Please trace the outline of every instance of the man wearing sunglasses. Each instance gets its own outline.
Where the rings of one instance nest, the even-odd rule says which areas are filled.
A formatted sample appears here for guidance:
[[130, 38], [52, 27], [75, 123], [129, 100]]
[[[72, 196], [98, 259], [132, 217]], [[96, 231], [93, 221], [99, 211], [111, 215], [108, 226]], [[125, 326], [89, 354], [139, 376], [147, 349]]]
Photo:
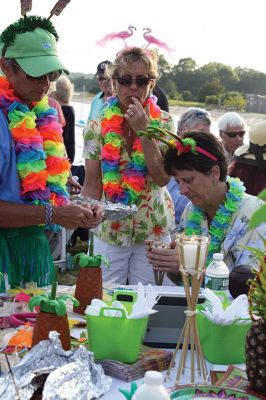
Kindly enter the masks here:
[[0, 36], [0, 66], [4, 76], [0, 76], [0, 272], [7, 274], [9, 284], [13, 287], [23, 285], [27, 282], [34, 281], [41, 287], [50, 283], [53, 275], [53, 262], [47, 240], [44, 233], [44, 226], [50, 228], [55, 225], [61, 225], [71, 230], [81, 226], [85, 228], [94, 227], [102, 221], [103, 211], [102, 206], [92, 210], [90, 206], [69, 204], [66, 185], [71, 165], [65, 155], [61, 126], [58, 122], [56, 110], [49, 105], [47, 94], [51, 82], [57, 79], [63, 71], [70, 74], [58, 58], [56, 44], [58, 37], [54, 27], [48, 19], [32, 16], [26, 16], [5, 29]]
[[237, 148], [243, 145], [244, 136], [246, 131], [246, 125], [244, 120], [238, 113], [234, 112], [227, 112], [219, 118], [218, 123], [218, 127], [221, 138], [228, 157], [228, 161], [231, 162], [234, 153]]
[[100, 91], [93, 99], [91, 105], [90, 112], [88, 117], [88, 121], [93, 120], [99, 116], [103, 111], [106, 105], [107, 98], [111, 96], [113, 92], [113, 86], [112, 81], [108, 75], [107, 77], [107, 71], [108, 67], [112, 64], [110, 61], [106, 60], [98, 64], [97, 69], [96, 75], [100, 90]]

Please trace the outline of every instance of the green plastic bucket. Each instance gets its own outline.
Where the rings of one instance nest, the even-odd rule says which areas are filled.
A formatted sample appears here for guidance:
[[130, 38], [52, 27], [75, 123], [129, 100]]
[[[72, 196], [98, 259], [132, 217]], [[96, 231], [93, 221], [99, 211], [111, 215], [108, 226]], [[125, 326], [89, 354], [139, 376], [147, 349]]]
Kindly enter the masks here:
[[[131, 313], [134, 304], [137, 300], [138, 295], [136, 291], [123, 289], [118, 289], [116, 290], [115, 290], [113, 295], [112, 297], [112, 301], [107, 301], [106, 303], [110, 308], [111, 306], [113, 301], [118, 301], [122, 303], [129, 314]], [[147, 326], [143, 325], [143, 330], [142, 341], [143, 343], [146, 333]]]
[[[112, 307], [103, 307], [100, 311], [100, 316], [95, 316], [87, 315], [87, 325], [90, 350], [93, 352], [96, 360], [103, 359], [110, 359], [127, 363], [135, 363], [138, 357], [143, 339], [143, 334], [146, 330], [148, 321], [148, 317], [137, 319], [127, 319], [124, 310]], [[105, 315], [107, 310], [115, 310], [120, 312], [120, 317], [113, 317]]]
[[136, 302], [137, 298], [137, 292], [136, 292], [132, 290], [126, 290], [118, 289], [120, 290], [115, 290], [114, 293], [112, 297], [112, 301], [120, 301], [125, 307], [129, 314], [130, 313], [131, 313], [133, 305]]
[[[234, 323], [230, 325], [222, 325], [216, 324], [208, 319], [206, 316], [198, 312], [196, 318], [202, 350], [205, 357], [211, 364], [237, 364], [245, 362], [245, 345], [246, 335], [251, 325], [251, 323], [240, 324], [243, 319], [236, 319]], [[197, 306], [197, 310], [199, 311], [203, 308], [203, 304]]]

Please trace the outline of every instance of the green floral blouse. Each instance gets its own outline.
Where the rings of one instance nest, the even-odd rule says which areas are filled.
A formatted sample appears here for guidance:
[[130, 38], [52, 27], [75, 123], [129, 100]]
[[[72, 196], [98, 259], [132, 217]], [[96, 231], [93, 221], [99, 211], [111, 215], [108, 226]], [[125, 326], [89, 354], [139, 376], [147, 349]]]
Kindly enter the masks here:
[[[147, 174], [145, 190], [142, 192], [137, 213], [122, 220], [118, 221], [105, 221], [94, 230], [96, 235], [103, 240], [113, 245], [130, 246], [137, 244], [142, 244], [146, 239], [161, 240], [175, 227], [174, 210], [171, 198], [166, 188], [162, 188], [153, 182], [150, 176]], [[103, 139], [101, 133], [101, 124], [102, 116], [94, 120], [89, 121], [85, 129], [84, 140], [84, 148], [83, 155], [85, 159], [97, 160], [101, 160], [101, 150], [103, 143]], [[175, 132], [175, 127], [173, 118], [167, 113], [162, 110], [160, 127]], [[127, 152], [124, 144], [121, 150], [121, 164], [122, 166], [131, 161], [130, 155]], [[158, 145], [162, 151], [166, 150], [166, 145], [158, 141]], [[108, 200], [103, 191], [102, 200]]]

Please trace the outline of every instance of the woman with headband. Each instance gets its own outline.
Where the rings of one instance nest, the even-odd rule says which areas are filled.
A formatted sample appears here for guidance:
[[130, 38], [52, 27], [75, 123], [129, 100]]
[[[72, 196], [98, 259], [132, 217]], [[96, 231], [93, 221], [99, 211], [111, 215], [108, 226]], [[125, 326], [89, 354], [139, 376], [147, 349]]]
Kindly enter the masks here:
[[[251, 246], [263, 250], [263, 244], [259, 235], [266, 237], [266, 225], [262, 225], [255, 231], [250, 231], [247, 226], [251, 215], [263, 202], [256, 197], [246, 194], [244, 184], [237, 178], [230, 178], [227, 174], [227, 159], [222, 144], [213, 134], [200, 132], [185, 133], [182, 139], [170, 140], [170, 146], [164, 158], [164, 166], [166, 173], [173, 176], [179, 184], [181, 193], [187, 197], [190, 201], [187, 205], [182, 215], [179, 230], [187, 235], [209, 235], [210, 239], [209, 251], [207, 259], [207, 266], [212, 260], [213, 254], [219, 252], [223, 253], [225, 262], [230, 271], [247, 265], [250, 272], [253, 267], [258, 266], [258, 261], [244, 246]], [[154, 269], [164, 271], [175, 281], [179, 281], [179, 261], [175, 249], [151, 249], [147, 245], [147, 256]]]

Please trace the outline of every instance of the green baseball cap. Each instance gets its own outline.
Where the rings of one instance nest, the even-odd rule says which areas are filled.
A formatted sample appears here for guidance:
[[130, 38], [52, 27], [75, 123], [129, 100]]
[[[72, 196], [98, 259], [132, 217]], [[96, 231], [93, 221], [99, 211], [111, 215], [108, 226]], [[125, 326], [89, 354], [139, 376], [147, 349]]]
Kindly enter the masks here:
[[[16, 34], [15, 40], [6, 49], [4, 56], [6, 58], [14, 58], [24, 72], [33, 77], [41, 76], [56, 70], [61, 70], [69, 75], [69, 72], [58, 58], [56, 42], [56, 39], [54, 35], [46, 30], [38, 27], [34, 30]], [[4, 43], [0, 43], [0, 47], [2, 47]]]

